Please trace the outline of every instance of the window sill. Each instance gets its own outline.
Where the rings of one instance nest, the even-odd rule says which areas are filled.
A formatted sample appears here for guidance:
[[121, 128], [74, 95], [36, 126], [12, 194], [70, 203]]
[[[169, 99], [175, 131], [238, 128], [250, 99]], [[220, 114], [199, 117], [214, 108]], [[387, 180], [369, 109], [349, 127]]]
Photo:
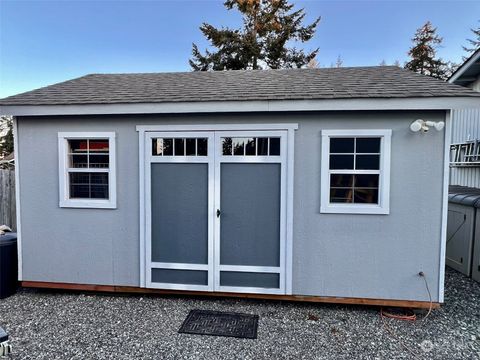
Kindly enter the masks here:
[[60, 201], [59, 206], [61, 208], [88, 208], [109, 209], [115, 209], [117, 208], [116, 204], [112, 201], [108, 200], [63, 200], [65, 201]]
[[319, 213], [343, 214], [370, 214], [374, 215], [378, 214], [383, 215], [389, 215], [389, 208], [376, 205], [334, 205], [328, 204], [330, 205], [322, 205]]

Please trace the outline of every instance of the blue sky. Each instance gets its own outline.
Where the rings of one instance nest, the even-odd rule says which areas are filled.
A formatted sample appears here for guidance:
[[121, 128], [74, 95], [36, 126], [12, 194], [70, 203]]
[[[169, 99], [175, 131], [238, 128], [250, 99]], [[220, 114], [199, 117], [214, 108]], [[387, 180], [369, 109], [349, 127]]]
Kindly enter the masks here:
[[[98, 1], [48, 1], [0, 0], [0, 98], [90, 73], [188, 71], [192, 42], [196, 42], [203, 50], [208, 45], [198, 29], [201, 22], [208, 22], [216, 26], [235, 26], [241, 24], [239, 13], [226, 11], [221, 0], [131, 1], [112, 0]], [[391, 1], [350, 1], [292, 0], [299, 7], [305, 7], [308, 22], [321, 15], [322, 19], [315, 37], [304, 46], [307, 50], [319, 47], [320, 51], [317, 60], [322, 66], [330, 66], [340, 54], [346, 66], [377, 65], [384, 59], [388, 64], [398, 60], [404, 63], [415, 30], [429, 19], [444, 39], [443, 46], [437, 51], [444, 59], [458, 62], [464, 54], [461, 47], [471, 35], [470, 28], [478, 26], [480, 18], [480, 1], [415, 0]]]

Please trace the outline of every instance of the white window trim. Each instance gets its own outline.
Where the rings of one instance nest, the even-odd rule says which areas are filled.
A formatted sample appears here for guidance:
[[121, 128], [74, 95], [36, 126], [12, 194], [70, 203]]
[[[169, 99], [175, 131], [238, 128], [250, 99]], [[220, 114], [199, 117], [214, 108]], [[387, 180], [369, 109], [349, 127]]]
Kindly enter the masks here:
[[[91, 208], [116, 209], [116, 163], [115, 132], [58, 132], [59, 164], [59, 206], [65, 208]], [[69, 199], [68, 159], [68, 140], [73, 139], [100, 139], [109, 138], [109, 167], [108, 171], [109, 187], [109, 199]]]
[[[390, 171], [391, 149], [391, 136], [392, 132], [390, 129], [378, 130], [357, 129], [355, 130], [322, 130], [321, 181], [321, 204], [320, 213], [327, 213], [362, 214], [389, 214], [390, 208]], [[379, 197], [379, 204], [356, 204], [330, 203], [330, 172], [329, 168], [330, 142], [330, 137], [381, 137], [380, 160]]]

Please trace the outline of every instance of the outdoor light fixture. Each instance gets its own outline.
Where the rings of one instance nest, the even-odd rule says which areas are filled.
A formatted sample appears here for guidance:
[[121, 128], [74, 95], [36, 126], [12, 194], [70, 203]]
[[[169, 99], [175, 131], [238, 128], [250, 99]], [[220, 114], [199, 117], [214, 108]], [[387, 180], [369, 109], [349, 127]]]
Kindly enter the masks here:
[[432, 121], [425, 121], [421, 119], [416, 119], [410, 126], [410, 130], [413, 132], [418, 132], [422, 130], [423, 132], [427, 132], [428, 131], [430, 127], [434, 127], [437, 131], [441, 131], [444, 128], [445, 124], [443, 121], [436, 122]]

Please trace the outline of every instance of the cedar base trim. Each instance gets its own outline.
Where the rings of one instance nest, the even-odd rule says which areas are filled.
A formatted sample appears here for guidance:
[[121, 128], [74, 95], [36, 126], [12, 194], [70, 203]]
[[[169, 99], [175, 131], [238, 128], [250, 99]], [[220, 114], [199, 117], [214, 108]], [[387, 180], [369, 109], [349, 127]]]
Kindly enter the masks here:
[[126, 286], [100, 285], [83, 284], [48, 282], [29, 281], [21, 281], [21, 286], [27, 288], [35, 288], [65, 290], [127, 294], [149, 294], [166, 295], [189, 296], [222, 297], [285, 301], [289, 301], [321, 303], [379, 306], [400, 307], [429, 309], [431, 305], [435, 309], [440, 307], [440, 303], [437, 302], [431, 303], [427, 301], [417, 301], [403, 300], [339, 297], [312, 296], [294, 295], [282, 295], [262, 294], [240, 293], [215, 292], [195, 291], [154, 289]]

